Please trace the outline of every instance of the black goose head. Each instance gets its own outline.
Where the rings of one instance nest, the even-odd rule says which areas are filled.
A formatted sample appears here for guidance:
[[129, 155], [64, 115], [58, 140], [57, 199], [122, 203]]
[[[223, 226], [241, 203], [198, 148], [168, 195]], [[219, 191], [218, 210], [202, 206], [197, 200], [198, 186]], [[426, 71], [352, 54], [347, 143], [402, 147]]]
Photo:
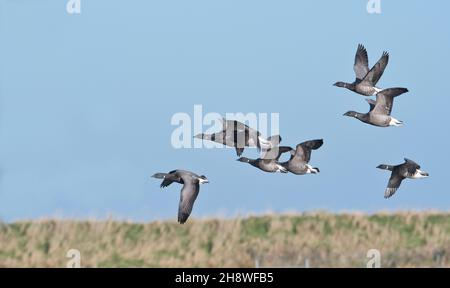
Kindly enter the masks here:
[[250, 159], [246, 157], [239, 157], [241, 158], [237, 159], [237, 161], [246, 163], [250, 163]]
[[342, 115], [345, 116], [351, 117], [355, 118], [359, 118], [358, 117], [360, 113], [353, 111], [349, 111], [344, 114]]
[[352, 117], [357, 119], [365, 123], [367, 123], [371, 124], [370, 122], [369, 115], [367, 114], [357, 112], [353, 111], [349, 111], [342, 115], [345, 116]]
[[343, 88], [347, 88], [349, 85], [348, 83], [342, 82], [340, 81], [333, 84], [333, 86], [335, 86]]

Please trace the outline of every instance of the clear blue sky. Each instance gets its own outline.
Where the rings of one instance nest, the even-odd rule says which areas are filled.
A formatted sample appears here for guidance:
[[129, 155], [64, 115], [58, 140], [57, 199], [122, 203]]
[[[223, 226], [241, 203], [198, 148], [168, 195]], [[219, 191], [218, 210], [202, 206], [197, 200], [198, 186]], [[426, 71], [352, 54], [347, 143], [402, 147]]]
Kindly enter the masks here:
[[[65, 9], [66, 1], [0, 0], [0, 90], [0, 219], [7, 221], [46, 217], [103, 218], [109, 216], [135, 220], [176, 219], [180, 186], [176, 184], [161, 191], [158, 180], [150, 178], [153, 173], [183, 168], [207, 175], [211, 183], [203, 186], [191, 217], [231, 215], [252, 213], [323, 210], [336, 211], [357, 211], [450, 209], [450, 194], [447, 180], [450, 140], [448, 132], [450, 45], [450, 1], [382, 1], [382, 15], [368, 15], [365, 1], [212, 1], [208, 0], [134, 1], [81, 0], [82, 15], [68, 15]], [[194, 104], [202, 104], [205, 112], [256, 112], [279, 113], [283, 144], [294, 145], [308, 139], [323, 138], [325, 145], [313, 155], [311, 165], [320, 167], [321, 174], [304, 176], [267, 174], [237, 161], [234, 150], [185, 149], [175, 150], [170, 143], [172, 114], [179, 112], [193, 113]], [[386, 50], [390, 52], [390, 62], [378, 86], [384, 87], [405, 86], [411, 91], [396, 99], [393, 115], [407, 124], [401, 128], [376, 128], [341, 115], [349, 110], [367, 112], [368, 106], [363, 97], [331, 85], [338, 80], [349, 81], [354, 79], [352, 66], [357, 43], [363, 43], [368, 50], [371, 65]], [[403, 162], [403, 157], [414, 159], [431, 175], [429, 179], [405, 182], [393, 198], [386, 200], [382, 197], [390, 174], [374, 168], [381, 163], [395, 164]], [[245, 156], [256, 157], [256, 150], [246, 150]]]

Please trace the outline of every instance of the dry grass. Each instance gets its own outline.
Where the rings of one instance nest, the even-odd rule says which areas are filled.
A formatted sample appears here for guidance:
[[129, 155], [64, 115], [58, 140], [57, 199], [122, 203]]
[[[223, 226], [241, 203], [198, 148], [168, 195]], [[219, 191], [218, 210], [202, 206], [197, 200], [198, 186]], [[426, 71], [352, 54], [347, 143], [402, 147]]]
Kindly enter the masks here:
[[450, 267], [450, 214], [436, 213], [413, 213], [379, 214], [373, 215], [312, 213], [297, 215], [276, 215], [242, 218], [230, 220], [200, 220], [190, 219], [186, 225], [180, 225], [174, 222], [154, 222], [142, 224], [112, 221], [55, 221], [51, 220], [5, 224], [0, 225], [0, 267], [65, 267], [68, 260], [65, 256], [68, 249], [78, 249], [81, 253], [81, 267], [254, 267], [256, 261], [262, 266], [304, 266], [305, 260], [309, 261], [311, 267], [365, 267], [367, 261], [366, 254], [369, 249], [375, 248], [381, 251], [381, 262], [383, 267], [432, 267], [441, 266]]

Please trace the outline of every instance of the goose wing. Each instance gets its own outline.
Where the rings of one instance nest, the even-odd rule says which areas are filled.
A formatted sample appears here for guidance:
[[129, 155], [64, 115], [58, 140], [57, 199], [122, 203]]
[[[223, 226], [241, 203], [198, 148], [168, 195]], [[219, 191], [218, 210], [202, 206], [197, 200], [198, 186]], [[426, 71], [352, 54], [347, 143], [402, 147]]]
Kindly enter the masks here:
[[290, 147], [286, 146], [282, 146], [278, 148], [278, 156], [276, 158], [277, 162], [278, 161], [282, 154], [289, 152], [291, 152], [293, 149]]
[[396, 97], [404, 93], [408, 92], [408, 89], [404, 88], [390, 88], [381, 91], [377, 93], [376, 100], [376, 104], [373, 110], [375, 114], [385, 115], [390, 116], [392, 111], [394, 97]]
[[256, 130], [241, 122], [234, 120], [224, 120], [224, 130], [227, 138], [232, 138], [235, 143], [236, 143], [238, 148], [242, 148], [248, 146], [256, 147], [258, 142], [258, 137], [260, 136], [260, 132]]
[[192, 211], [194, 203], [198, 195], [199, 191], [199, 184], [198, 180], [193, 178], [189, 175], [184, 176], [184, 178], [191, 178], [189, 179], [185, 179], [183, 187], [180, 193], [180, 199], [178, 213], [178, 223], [183, 224], [186, 222]]
[[223, 125], [223, 130], [225, 131], [232, 130], [241, 132], [246, 130], [251, 129], [249, 126], [243, 123], [236, 120], [230, 120], [222, 119]]
[[359, 44], [356, 52], [354, 64], [354, 71], [356, 75], [356, 79], [358, 83], [359, 82], [362, 81], [369, 71], [368, 62], [368, 56], [366, 48], [361, 44]]
[[388, 183], [387, 187], [385, 191], [384, 198], [389, 198], [395, 194], [395, 193], [399, 188], [402, 182], [405, 178], [403, 177], [398, 173], [394, 170], [392, 173]]
[[370, 85], [375, 86], [383, 74], [386, 67], [389, 61], [389, 55], [387, 52], [383, 52], [382, 56], [379, 60], [365, 76], [364, 75], [363, 81]]
[[297, 159], [307, 163], [309, 163], [311, 156], [311, 151], [319, 149], [323, 144], [323, 139], [318, 139], [320, 140], [314, 140], [308, 141], [301, 143], [296, 146], [295, 156], [292, 158], [297, 158]]

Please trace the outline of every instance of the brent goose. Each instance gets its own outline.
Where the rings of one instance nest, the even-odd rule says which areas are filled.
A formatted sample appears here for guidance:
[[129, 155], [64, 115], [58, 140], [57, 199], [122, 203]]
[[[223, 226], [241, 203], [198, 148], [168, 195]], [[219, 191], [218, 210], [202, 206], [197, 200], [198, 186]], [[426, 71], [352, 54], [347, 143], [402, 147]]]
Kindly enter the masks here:
[[371, 125], [380, 127], [399, 126], [403, 125], [403, 122], [398, 120], [391, 116], [394, 98], [409, 91], [405, 88], [389, 88], [377, 93], [376, 100], [366, 99], [370, 106], [370, 111], [367, 113], [361, 113], [353, 111], [346, 112], [344, 115], [345, 116], [353, 117], [363, 122]]
[[229, 120], [223, 119], [223, 128], [220, 132], [211, 134], [207, 134], [203, 133], [195, 135], [194, 138], [212, 141], [223, 144], [229, 147], [235, 147], [237, 156], [241, 156], [244, 150], [244, 147], [256, 147], [260, 150], [269, 149], [277, 146], [282, 141], [281, 136], [277, 135], [272, 136], [265, 139], [262, 137], [260, 132], [256, 130], [251, 128], [243, 123], [235, 120]]
[[[287, 169], [278, 162], [280, 157], [283, 153], [291, 151], [293, 148], [285, 146], [280, 146], [269, 150], [268, 152], [264, 154], [263, 158], [251, 159], [244, 157], [239, 158], [237, 161], [247, 163], [265, 172], [276, 173], [274, 172], [288, 173]], [[272, 154], [274, 156], [268, 156]]]
[[377, 168], [384, 170], [392, 171], [385, 193], [384, 197], [387, 198], [391, 197], [399, 188], [403, 180], [407, 178], [412, 179], [419, 179], [429, 177], [429, 173], [420, 170], [421, 166], [411, 160], [405, 158], [405, 163], [396, 166], [388, 165], [383, 164], [378, 166]]
[[363, 45], [359, 44], [357, 50], [355, 57], [354, 66], [354, 71], [356, 75], [356, 79], [353, 83], [337, 82], [334, 85], [334, 86], [346, 88], [352, 91], [365, 96], [370, 96], [375, 95], [382, 90], [376, 87], [377, 83], [381, 77], [388, 63], [389, 59], [389, 54], [386, 52], [384, 52], [378, 62], [369, 70], [368, 62], [368, 58], [367, 51]]
[[208, 179], [203, 175], [199, 176], [196, 174], [188, 171], [182, 170], [174, 170], [167, 173], [157, 173], [152, 176], [153, 178], [162, 179], [163, 180], [160, 186], [162, 188], [166, 187], [175, 182], [183, 184], [180, 195], [179, 207], [178, 214], [178, 221], [180, 224], [184, 224], [188, 218], [193, 208], [194, 203], [198, 195], [199, 191], [199, 184], [209, 183]]
[[311, 151], [319, 149], [323, 144], [322, 138], [317, 140], [307, 141], [297, 145], [295, 150], [291, 148], [291, 155], [290, 159], [286, 162], [280, 164], [284, 167], [290, 172], [297, 175], [312, 174], [316, 174], [320, 172], [319, 168], [313, 167], [308, 164], [310, 160], [311, 156]]

